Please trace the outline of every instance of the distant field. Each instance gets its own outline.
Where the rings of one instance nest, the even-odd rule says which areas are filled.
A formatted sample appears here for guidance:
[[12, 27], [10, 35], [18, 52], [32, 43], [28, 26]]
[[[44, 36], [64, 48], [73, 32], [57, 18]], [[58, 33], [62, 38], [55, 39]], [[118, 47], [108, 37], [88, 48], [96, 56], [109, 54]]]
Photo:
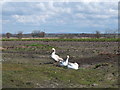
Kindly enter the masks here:
[[[2, 70], [3, 88], [118, 88], [118, 58], [120, 58], [118, 47], [118, 39], [3, 39], [2, 42], [2, 58], [3, 56]], [[55, 48], [57, 53], [65, 60], [67, 55], [71, 55], [69, 61], [72, 62], [77, 62], [80, 66], [78, 70], [75, 70], [69, 69], [65, 67], [60, 67], [57, 65], [53, 64], [54, 62], [51, 58], [50, 56], [52, 52], [52, 50], [53, 46]]]
[[33, 39], [34, 38], [28, 39], [29, 38], [25, 39], [26, 38], [22, 39], [1, 39], [1, 41], [104, 41], [102, 42], [107, 41], [120, 41], [120, 38], [85, 38], [83, 39], [84, 38], [76, 39], [64, 39], [50, 38], [39, 38], [41, 39], [37, 38]]

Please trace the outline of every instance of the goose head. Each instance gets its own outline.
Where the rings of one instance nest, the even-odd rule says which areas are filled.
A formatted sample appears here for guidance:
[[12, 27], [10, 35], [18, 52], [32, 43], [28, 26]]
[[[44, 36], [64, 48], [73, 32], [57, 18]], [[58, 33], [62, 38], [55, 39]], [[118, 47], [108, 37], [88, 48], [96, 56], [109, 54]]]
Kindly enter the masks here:
[[52, 48], [52, 53], [56, 54], [55, 53], [55, 48]]
[[55, 48], [52, 48], [53, 51], [55, 51]]
[[69, 59], [69, 55], [67, 55], [68, 60]]
[[69, 56], [70, 55], [67, 55], [66, 63], [67, 62], [68, 64]]

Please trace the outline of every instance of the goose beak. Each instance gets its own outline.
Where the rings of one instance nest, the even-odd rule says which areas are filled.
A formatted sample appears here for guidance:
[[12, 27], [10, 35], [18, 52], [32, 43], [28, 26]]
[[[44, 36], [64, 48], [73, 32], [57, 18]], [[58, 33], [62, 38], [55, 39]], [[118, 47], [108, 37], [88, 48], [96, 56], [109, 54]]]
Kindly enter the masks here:
[[55, 52], [53, 51], [55, 50], [51, 50], [51, 53]]

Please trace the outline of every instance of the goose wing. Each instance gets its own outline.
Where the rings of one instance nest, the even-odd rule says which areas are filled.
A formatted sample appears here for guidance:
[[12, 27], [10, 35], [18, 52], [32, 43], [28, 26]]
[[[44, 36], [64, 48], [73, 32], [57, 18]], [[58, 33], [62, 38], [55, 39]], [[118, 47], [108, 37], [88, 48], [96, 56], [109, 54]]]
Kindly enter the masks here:
[[63, 61], [63, 59], [57, 55], [54, 56], [59, 60]]
[[74, 63], [69, 63], [71, 62], [67, 63], [71, 66], [79, 66], [76, 62]]
[[52, 58], [56, 61], [63, 61], [63, 59], [59, 57], [59, 56], [55, 54], [56, 55], [51, 55]]
[[77, 66], [79, 66], [78, 63], [75, 62], [74, 64]]
[[78, 68], [78, 64], [74, 63], [69, 63], [67, 67], [70, 68], [77, 70]]
[[74, 64], [75, 63], [70, 63], [69, 61], [68, 65], [73, 66]]

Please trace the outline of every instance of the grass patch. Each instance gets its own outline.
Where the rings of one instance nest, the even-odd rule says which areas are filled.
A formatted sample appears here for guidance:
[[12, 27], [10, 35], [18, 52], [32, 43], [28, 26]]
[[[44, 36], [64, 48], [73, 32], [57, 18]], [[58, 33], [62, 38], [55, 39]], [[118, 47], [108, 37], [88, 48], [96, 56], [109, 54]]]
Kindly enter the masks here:
[[94, 68], [95, 69], [96, 69], [103, 66], [108, 66], [110, 64], [106, 63], [99, 63], [101, 64], [96, 64]]
[[[36, 65], [24, 64], [20, 65], [16, 64], [5, 64], [4, 63], [3, 68], [9, 68], [7, 69], [3, 69], [3, 86], [7, 85], [11, 87], [36, 87], [37, 84], [43, 85], [45, 87], [51, 87], [51, 84], [57, 84], [59, 85], [54, 87], [60, 87], [61, 84], [63, 88], [64, 87], [72, 87], [69, 85], [73, 85], [73, 87], [80, 87], [78, 86], [83, 85], [89, 87], [94, 84], [99, 85], [99, 86], [102, 85], [106, 84], [111, 85], [109, 84], [114, 84], [114, 81], [110, 81], [105, 77], [110, 73], [106, 73], [106, 71], [104, 70], [89, 68], [83, 69], [81, 68], [77, 70], [68, 69], [66, 68], [53, 66], [52, 64], [50, 65]], [[10, 68], [22, 68], [21, 70], [13, 69]], [[111, 70], [113, 69], [111, 68], [110, 68]]]
[[39, 47], [49, 49], [53, 48], [53, 46], [42, 44], [29, 44], [24, 46], [28, 46]]
[[[15, 48], [11, 49], [12, 51], [38, 51], [38, 50], [49, 50], [53, 48], [53, 46], [47, 45], [46, 44], [36, 44], [35, 42], [34, 44], [27, 44], [27, 45], [22, 45], [14, 48]], [[57, 47], [56, 47], [57, 48]], [[10, 50], [10, 49], [9, 50]]]
[[111, 41], [115, 41], [116, 42], [120, 41], [120, 38], [89, 38], [83, 39], [79, 38], [81, 39], [1, 39], [1, 41], [91, 41], [89, 42], [93, 41], [98, 42], [96, 41], [100, 42], [98, 41], [102, 42], [107, 41], [107, 42]]

